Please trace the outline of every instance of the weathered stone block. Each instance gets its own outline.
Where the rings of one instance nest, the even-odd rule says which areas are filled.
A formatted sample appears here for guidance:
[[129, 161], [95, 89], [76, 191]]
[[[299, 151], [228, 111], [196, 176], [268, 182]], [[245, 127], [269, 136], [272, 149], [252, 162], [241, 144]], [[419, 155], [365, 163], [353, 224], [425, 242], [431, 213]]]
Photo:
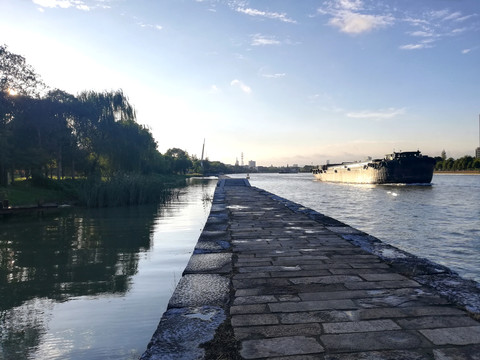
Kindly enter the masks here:
[[254, 359], [278, 356], [286, 356], [319, 353], [323, 353], [324, 349], [314, 338], [299, 336], [295, 336], [293, 337], [283, 337], [258, 340], [248, 340], [241, 343], [242, 348], [240, 352], [242, 357], [246, 359]]

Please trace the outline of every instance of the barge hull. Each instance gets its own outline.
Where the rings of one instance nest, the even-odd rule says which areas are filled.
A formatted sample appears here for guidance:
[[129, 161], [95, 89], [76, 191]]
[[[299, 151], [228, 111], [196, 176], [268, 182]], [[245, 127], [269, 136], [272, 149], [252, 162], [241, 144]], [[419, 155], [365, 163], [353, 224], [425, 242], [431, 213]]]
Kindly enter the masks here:
[[[317, 180], [329, 182], [367, 184], [391, 184], [395, 183], [406, 184], [426, 184], [431, 182], [433, 175], [435, 160], [427, 156], [420, 156], [419, 152], [414, 152], [410, 153], [396, 153], [389, 155], [384, 159], [364, 162], [346, 163], [327, 166], [313, 170], [313, 174]], [[400, 156], [405, 154], [409, 155], [404, 157]]]

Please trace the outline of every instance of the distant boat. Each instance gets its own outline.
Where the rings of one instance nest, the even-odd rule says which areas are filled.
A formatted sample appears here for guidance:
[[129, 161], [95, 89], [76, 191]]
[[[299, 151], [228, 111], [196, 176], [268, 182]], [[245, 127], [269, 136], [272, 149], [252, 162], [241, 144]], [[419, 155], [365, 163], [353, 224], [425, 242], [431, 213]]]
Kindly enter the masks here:
[[434, 166], [436, 162], [434, 158], [423, 155], [417, 150], [412, 152], [395, 152], [388, 154], [382, 159], [377, 159], [361, 162], [346, 162], [339, 164], [327, 164], [312, 170], [315, 178], [321, 181], [347, 183], [372, 184], [387, 184], [391, 183], [412, 184], [416, 183], [421, 184], [430, 183], [433, 176]]
[[246, 179], [250, 179], [250, 176], [247, 172]]

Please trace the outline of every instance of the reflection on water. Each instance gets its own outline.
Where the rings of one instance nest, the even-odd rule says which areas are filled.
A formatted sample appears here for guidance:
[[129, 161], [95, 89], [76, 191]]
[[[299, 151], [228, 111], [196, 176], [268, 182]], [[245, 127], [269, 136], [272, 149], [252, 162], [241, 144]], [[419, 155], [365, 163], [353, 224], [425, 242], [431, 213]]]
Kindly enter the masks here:
[[145, 348], [188, 260], [209, 212], [210, 203], [216, 180], [191, 181], [191, 185], [181, 190], [177, 199], [164, 206], [150, 206], [102, 209], [75, 209], [59, 214], [42, 217], [14, 217], [0, 220], [0, 359], [123, 359], [138, 358]]
[[370, 234], [388, 243], [417, 255], [445, 265], [455, 270], [462, 276], [480, 281], [480, 269], [477, 262], [480, 257], [480, 176], [435, 175], [431, 185], [363, 185], [324, 183], [314, 180], [312, 174], [251, 174], [251, 184], [323, 213]]

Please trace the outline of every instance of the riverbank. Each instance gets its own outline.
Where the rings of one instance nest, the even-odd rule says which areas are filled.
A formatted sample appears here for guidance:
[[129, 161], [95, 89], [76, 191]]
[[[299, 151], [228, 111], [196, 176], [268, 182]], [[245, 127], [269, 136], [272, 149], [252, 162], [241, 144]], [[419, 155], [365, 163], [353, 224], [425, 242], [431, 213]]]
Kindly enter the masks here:
[[165, 201], [168, 197], [170, 189], [185, 186], [185, 176], [177, 175], [162, 175], [152, 176], [130, 175], [122, 175], [106, 180], [73, 179], [58, 180], [44, 179], [35, 182], [31, 180], [16, 180], [12, 186], [0, 187], [0, 203], [9, 205], [4, 207], [39, 207], [48, 204], [63, 204], [93, 207], [126, 206]]
[[[434, 357], [471, 358], [480, 350], [480, 323], [474, 319], [480, 314], [480, 288], [478, 283], [465, 280], [449, 269], [385, 244], [373, 237], [336, 220], [263, 190], [249, 187], [245, 179], [231, 179], [220, 182], [215, 193], [211, 214], [183, 276], [142, 359], [168, 358], [172, 354], [186, 358], [272, 359], [286, 356], [333, 359], [376, 358], [402, 358], [429, 359]], [[230, 345], [227, 354], [221, 352], [223, 342]]]
[[454, 174], [461, 175], [480, 175], [480, 170], [460, 170], [456, 171], [434, 171], [434, 174], [439, 175], [446, 174], [450, 175]]

